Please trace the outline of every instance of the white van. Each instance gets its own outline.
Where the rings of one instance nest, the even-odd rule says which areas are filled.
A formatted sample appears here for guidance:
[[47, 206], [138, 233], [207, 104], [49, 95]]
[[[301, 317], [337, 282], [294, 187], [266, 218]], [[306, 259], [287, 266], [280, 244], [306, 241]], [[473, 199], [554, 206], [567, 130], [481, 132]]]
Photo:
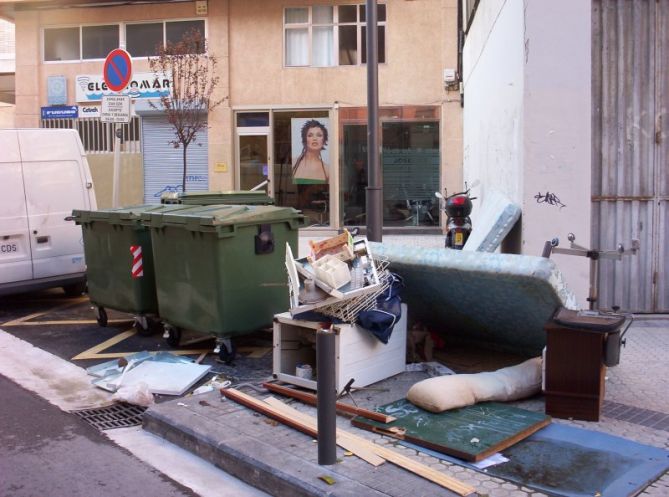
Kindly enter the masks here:
[[0, 295], [61, 286], [67, 294], [79, 294], [85, 289], [85, 266], [81, 228], [69, 219], [73, 209], [96, 210], [97, 206], [91, 175], [85, 153], [77, 131], [68, 129], [0, 129]]

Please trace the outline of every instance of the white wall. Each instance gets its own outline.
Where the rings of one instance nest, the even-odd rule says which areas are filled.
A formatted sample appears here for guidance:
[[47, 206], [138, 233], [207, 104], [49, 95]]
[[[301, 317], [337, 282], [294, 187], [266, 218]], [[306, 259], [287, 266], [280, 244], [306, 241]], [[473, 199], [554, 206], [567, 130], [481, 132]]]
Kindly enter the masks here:
[[[532, 0], [526, 2], [526, 45], [524, 115], [524, 154], [523, 253], [540, 254], [545, 241], [558, 235], [562, 247], [568, 247], [567, 233], [574, 232], [577, 243], [589, 248], [591, 225], [591, 3], [581, 0]], [[587, 308], [589, 277], [589, 262], [584, 256], [554, 255], [554, 259], [564, 274], [568, 284], [577, 295], [582, 306]], [[535, 194], [554, 193], [565, 207], [536, 202]]]
[[[540, 255], [545, 241], [559, 236], [562, 248], [568, 246], [567, 233], [574, 232], [579, 245], [590, 246], [591, 121], [591, 3], [581, 0], [488, 0], [480, 3], [466, 41], [463, 59], [465, 101], [464, 116], [464, 176], [470, 183], [478, 178], [482, 183], [475, 191], [485, 203], [485, 190], [498, 189], [522, 206], [521, 250], [523, 254]], [[582, 307], [587, 307], [589, 264], [585, 257], [554, 255], [554, 259], [563, 273], [570, 288], [575, 292]], [[537, 201], [537, 194], [554, 196], [563, 206]], [[472, 217], [476, 228], [476, 212]]]
[[464, 108], [463, 130], [464, 178], [470, 185], [478, 180], [480, 184], [471, 191], [478, 197], [472, 216], [474, 224], [478, 213], [476, 208], [485, 200], [486, 190], [495, 189], [504, 193], [514, 201], [520, 203], [522, 198], [522, 163], [523, 77], [523, 32], [522, 3], [517, 1], [487, 0], [479, 4], [475, 19], [468, 34], [463, 56]]

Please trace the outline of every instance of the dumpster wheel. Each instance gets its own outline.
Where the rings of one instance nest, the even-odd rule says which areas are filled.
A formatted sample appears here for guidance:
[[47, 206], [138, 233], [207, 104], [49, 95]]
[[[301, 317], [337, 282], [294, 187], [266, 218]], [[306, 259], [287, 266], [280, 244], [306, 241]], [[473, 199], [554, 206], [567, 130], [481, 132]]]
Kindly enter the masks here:
[[106, 310], [105, 311], [104, 307], [99, 306], [101, 307], [95, 307], [95, 311], [96, 317], [97, 322], [100, 327], [107, 327], [108, 322], [108, 318]]
[[164, 331], [163, 338], [165, 338], [166, 342], [169, 346], [174, 348], [179, 346], [181, 339], [182, 332], [180, 328], [165, 324], [164, 327]]
[[159, 322], [147, 316], [140, 315], [142, 316], [136, 316], [134, 321], [133, 326], [137, 332], [141, 336], [150, 336], [154, 334], [157, 330], [160, 324]]
[[220, 362], [227, 364], [231, 364], [234, 359], [236, 355], [236, 348], [233, 343], [231, 339], [221, 339], [217, 341], [216, 347], [218, 350], [218, 358]]

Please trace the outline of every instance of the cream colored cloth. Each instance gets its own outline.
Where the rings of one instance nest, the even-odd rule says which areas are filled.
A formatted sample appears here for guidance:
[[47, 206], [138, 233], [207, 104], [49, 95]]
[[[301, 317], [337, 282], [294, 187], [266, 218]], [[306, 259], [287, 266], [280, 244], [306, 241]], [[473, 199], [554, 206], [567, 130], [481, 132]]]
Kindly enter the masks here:
[[485, 401], [508, 401], [526, 398], [540, 392], [542, 380], [542, 357], [536, 357], [517, 365], [500, 369], [494, 372], [486, 372], [482, 373], [449, 375], [426, 379], [413, 385], [407, 394], [407, 399], [414, 404], [426, 410], [433, 412], [441, 412]]

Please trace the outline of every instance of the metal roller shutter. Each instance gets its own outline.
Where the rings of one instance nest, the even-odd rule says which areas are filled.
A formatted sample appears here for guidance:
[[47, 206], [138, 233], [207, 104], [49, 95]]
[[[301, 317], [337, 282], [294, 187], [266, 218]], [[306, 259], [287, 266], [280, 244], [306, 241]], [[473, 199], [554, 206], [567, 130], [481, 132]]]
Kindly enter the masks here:
[[[181, 191], [183, 168], [183, 149], [175, 148], [168, 142], [174, 138], [173, 128], [163, 116], [143, 116], [142, 121], [142, 147], [144, 166], [144, 202], [148, 204], [160, 203], [160, 197], [163, 192], [176, 191]], [[208, 137], [206, 128], [197, 134], [197, 141], [188, 147], [187, 156], [187, 170], [186, 191], [191, 192], [208, 190]]]

